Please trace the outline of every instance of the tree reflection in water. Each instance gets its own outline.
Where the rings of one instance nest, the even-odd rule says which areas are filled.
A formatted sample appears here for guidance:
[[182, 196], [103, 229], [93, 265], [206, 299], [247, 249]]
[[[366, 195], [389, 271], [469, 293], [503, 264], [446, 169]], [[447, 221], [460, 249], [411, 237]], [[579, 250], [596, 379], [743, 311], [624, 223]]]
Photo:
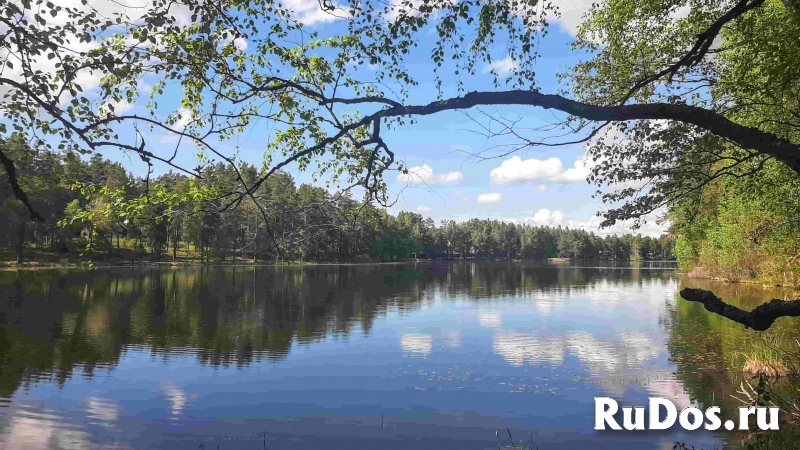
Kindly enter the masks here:
[[[739, 406], [730, 398], [743, 378], [734, 368], [739, 349], [759, 335], [705, 312], [701, 306], [677, 298], [678, 281], [670, 271], [608, 267], [561, 267], [501, 262], [451, 263], [263, 268], [108, 269], [93, 271], [28, 271], [0, 273], [0, 355], [0, 397], [6, 402], [22, 389], [47, 380], [61, 386], [79, 373], [90, 380], [97, 372], [113, 370], [127, 354], [145, 354], [172, 364], [188, 356], [203, 366], [245, 368], [258, 361], [282, 361], [294, 352], [329, 339], [371, 334], [376, 323], [389, 317], [410, 317], [439, 309], [439, 318], [474, 311], [474, 329], [458, 327], [437, 334], [424, 327], [396, 332], [400, 356], [421, 362], [416, 366], [399, 365], [415, 371], [442, 351], [453, 352], [454, 363], [444, 373], [434, 367], [424, 370], [437, 373], [438, 380], [489, 382], [479, 389], [497, 389], [490, 376], [476, 376], [469, 367], [475, 335], [489, 337], [489, 350], [517, 375], [501, 383], [506, 392], [548, 393], [560, 399], [584, 379], [606, 394], [623, 397], [633, 388], [670, 399], [680, 408], [696, 403], [722, 406], [723, 414]], [[50, 413], [22, 405], [2, 433], [9, 439], [43, 439], [58, 448], [81, 448], [91, 440], [82, 429], [72, 427]], [[80, 401], [88, 423], [116, 433], [121, 407], [118, 400], [92, 394]], [[158, 383], [158, 395], [166, 401], [166, 417], [174, 422], [183, 417], [196, 400], [180, 384], [166, 379]], [[571, 374], [561, 381], [521, 381], [528, 370]], [[726, 295], [745, 306], [775, 293], [740, 291]], [[797, 322], [785, 318], [769, 331], [790, 336], [799, 336]], [[790, 381], [783, 381], [785, 390], [794, 389]], [[548, 416], [540, 411], [537, 421]]]

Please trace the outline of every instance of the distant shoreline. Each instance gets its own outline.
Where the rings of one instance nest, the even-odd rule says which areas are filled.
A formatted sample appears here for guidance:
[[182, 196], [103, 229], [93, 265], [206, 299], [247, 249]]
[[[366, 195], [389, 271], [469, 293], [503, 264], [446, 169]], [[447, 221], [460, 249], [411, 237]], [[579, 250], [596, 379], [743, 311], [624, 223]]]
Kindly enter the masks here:
[[572, 262], [665, 262], [675, 263], [674, 260], [572, 260], [568, 258], [552, 258], [539, 260], [517, 259], [483, 258], [422, 259], [411, 258], [403, 261], [346, 262], [315, 262], [299, 261], [293, 262], [257, 263], [244, 261], [238, 262], [221, 262], [207, 263], [179, 261], [175, 262], [167, 261], [116, 261], [112, 262], [106, 261], [75, 260], [61, 261], [24, 261], [19, 264], [13, 261], [0, 261], [0, 271], [40, 270], [51, 269], [86, 269], [109, 268], [134, 268], [155, 267], [184, 268], [215, 267], [290, 267], [343, 265], [352, 266], [401, 264], [440, 261], [497, 261], [520, 262], [545, 262], [553, 264], [564, 264]]

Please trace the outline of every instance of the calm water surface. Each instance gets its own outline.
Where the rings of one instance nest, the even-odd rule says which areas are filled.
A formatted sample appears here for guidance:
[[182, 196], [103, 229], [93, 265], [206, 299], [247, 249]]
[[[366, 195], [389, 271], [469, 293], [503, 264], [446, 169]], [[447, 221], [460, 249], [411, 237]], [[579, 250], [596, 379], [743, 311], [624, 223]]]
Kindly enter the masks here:
[[508, 434], [544, 449], [666, 449], [679, 440], [707, 449], [724, 444], [725, 436], [703, 431], [620, 433], [593, 431], [593, 396], [613, 396], [622, 404], [645, 405], [648, 396], [667, 397], [680, 408], [699, 402], [722, 404], [732, 383], [722, 360], [723, 348], [712, 340], [699, 351], [686, 336], [713, 334], [706, 311], [677, 297], [680, 281], [668, 264], [652, 264], [637, 268], [544, 266], [522, 263], [457, 262], [362, 266], [317, 266], [297, 268], [109, 269], [90, 271], [33, 271], [0, 273], [0, 447], [12, 449], [197, 449], [308, 449], [490, 449], [509, 442]]

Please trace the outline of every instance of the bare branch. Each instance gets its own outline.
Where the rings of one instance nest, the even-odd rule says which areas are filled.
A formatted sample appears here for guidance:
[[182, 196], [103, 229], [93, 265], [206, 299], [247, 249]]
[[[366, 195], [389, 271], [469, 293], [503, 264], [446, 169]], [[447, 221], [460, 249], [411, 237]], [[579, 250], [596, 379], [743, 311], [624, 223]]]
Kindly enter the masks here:
[[679, 294], [686, 300], [703, 304], [706, 310], [722, 316], [741, 324], [756, 331], [764, 331], [770, 328], [776, 319], [783, 317], [800, 317], [800, 300], [787, 301], [775, 299], [761, 305], [749, 312], [745, 311], [726, 303], [709, 291], [700, 289], [684, 288]]

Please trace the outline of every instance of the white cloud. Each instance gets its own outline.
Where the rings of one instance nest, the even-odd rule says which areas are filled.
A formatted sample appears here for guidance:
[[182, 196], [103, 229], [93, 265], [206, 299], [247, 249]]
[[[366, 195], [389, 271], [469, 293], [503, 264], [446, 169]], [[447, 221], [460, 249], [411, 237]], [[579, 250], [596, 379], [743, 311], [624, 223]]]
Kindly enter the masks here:
[[[117, 101], [111, 100], [102, 105], [101, 108], [103, 110], [114, 115], [118, 116], [122, 115], [131, 109], [133, 105], [125, 100]], [[110, 109], [113, 108], [113, 113]]]
[[148, 96], [152, 93], [153, 86], [151, 85], [145, 81], [140, 79], [138, 82], [137, 86], [137, 90], [140, 95]]
[[331, 22], [341, 19], [346, 18], [346, 14], [344, 10], [339, 7], [336, 3], [336, 10], [332, 11], [325, 11], [320, 7], [320, 3], [316, 0], [297, 0], [293, 1], [289, 1], [283, 2], [283, 6], [290, 10], [294, 13], [294, 18], [306, 25]]
[[590, 160], [583, 156], [574, 162], [573, 167], [565, 169], [560, 159], [555, 157], [542, 160], [533, 158], [524, 160], [515, 155], [490, 172], [490, 177], [495, 184], [521, 184], [538, 180], [546, 180], [556, 182], [572, 182], [585, 181], [590, 173], [592, 165]]
[[181, 108], [178, 112], [180, 115], [180, 119], [175, 123], [175, 128], [181, 131], [192, 121], [191, 114], [189, 110], [185, 108]]
[[633, 230], [632, 227], [635, 221], [633, 219], [622, 221], [618, 221], [614, 226], [606, 228], [600, 228], [600, 224], [603, 219], [599, 216], [593, 216], [587, 220], [577, 222], [573, 227], [581, 228], [587, 231], [593, 232], [601, 236], [628, 234], [642, 234], [643, 236], [658, 237], [666, 233], [670, 225], [668, 222], [660, 224], [656, 223], [657, 219], [664, 214], [664, 211], [657, 211], [645, 217], [646, 222], [642, 224], [639, 229]]
[[417, 17], [420, 13], [417, 8], [423, 3], [419, 0], [411, 0], [410, 6], [408, 0], [392, 0], [389, 4], [389, 10], [386, 16], [386, 20], [390, 22], [395, 22], [400, 16], [413, 17]]
[[423, 213], [431, 211], [431, 208], [427, 206], [423, 205], [420, 206], [416, 208], [418, 209], [416, 209], [418, 213]]
[[[5, 63], [0, 66], [0, 73], [4, 78], [20, 80], [24, 79], [22, 65], [19, 61], [20, 54], [13, 43], [9, 43], [8, 48], [0, 48], [0, 60], [10, 62], [14, 67], [10, 67]], [[99, 86], [102, 76], [101, 71], [97, 70], [82, 69], [77, 72], [75, 78], [75, 83], [81, 86], [82, 90], [87, 93]], [[58, 58], [48, 59], [44, 54], [31, 58], [31, 70], [40, 71], [46, 74], [54, 74], [59, 70], [56, 66]], [[98, 47], [98, 42], [78, 42], [74, 40], [63, 45], [64, 53], [85, 53]], [[59, 104], [63, 106], [69, 103], [72, 98], [67, 91], [59, 96]], [[10, 91], [10, 86], [3, 84], [0, 88], [0, 98]], [[4, 105], [0, 104], [0, 110]]]
[[[46, 19], [48, 26], [61, 26], [75, 22], [65, 10], [69, 9], [95, 13], [100, 17], [107, 18], [113, 22], [118, 17], [122, 17], [126, 23], [140, 23], [143, 16], [152, 11], [154, 4], [153, 0], [130, 0], [123, 2], [112, 0], [57, 0], [56, 4], [62, 8], [54, 17], [48, 13]], [[82, 69], [76, 73], [75, 82], [80, 86], [84, 96], [90, 95], [100, 84], [104, 71], [98, 70]], [[175, 17], [175, 25], [185, 27], [191, 24], [191, 11], [186, 5], [172, 4], [168, 12], [171, 16]], [[32, 59], [32, 70], [54, 75], [58, 71], [55, 65], [59, 59], [49, 59], [43, 54]], [[85, 53], [100, 46], [99, 41], [79, 42], [74, 40], [63, 44], [62, 53]], [[6, 67], [2, 70], [4, 78], [21, 78], [21, 64], [16, 64], [13, 70]], [[70, 103], [73, 97], [67, 92], [63, 92], [58, 99], [59, 105], [64, 106]], [[12, 55], [9, 59], [16, 63], [18, 52], [11, 46]], [[6, 59], [8, 55], [8, 49], [0, 49], [0, 59]], [[0, 89], [0, 97], [9, 91], [7, 87], [3, 85]], [[110, 31], [117, 32], [124, 32], [123, 26], [116, 26]], [[140, 44], [136, 39], [135, 44], [141, 46], [150, 46], [149, 41]], [[27, 10], [25, 14], [30, 15], [35, 11]]]
[[434, 173], [432, 168], [426, 164], [425, 165], [412, 167], [408, 169], [409, 174], [400, 174], [397, 179], [398, 181], [413, 184], [440, 184], [457, 182], [463, 179], [463, 174], [460, 172]]
[[645, 217], [646, 222], [642, 224], [639, 229], [633, 230], [634, 220], [618, 221], [613, 227], [601, 228], [602, 217], [595, 215], [585, 220], [580, 220], [566, 219], [564, 215], [561, 211], [552, 211], [548, 209], [541, 209], [531, 216], [525, 219], [526, 223], [539, 226], [548, 226], [555, 227], [560, 226], [575, 229], [581, 229], [602, 236], [629, 234], [637, 234], [641, 233], [643, 236], [658, 237], [666, 233], [670, 223], [656, 224], [657, 220], [665, 211], [657, 211]]
[[493, 61], [482, 70], [482, 73], [489, 73], [493, 71], [500, 75], [505, 75], [515, 71], [517, 67], [516, 63], [509, 54], [507, 57], [501, 60], [497, 61]]
[[573, 36], [577, 34], [578, 28], [583, 21], [583, 15], [588, 12], [592, 4], [597, 0], [556, 0], [555, 4], [560, 12], [560, 18], [556, 19], [554, 15], [548, 19], [558, 22], [562, 31], [566, 32]]
[[485, 194], [481, 194], [477, 196], [476, 201], [478, 203], [486, 204], [493, 203], [499, 203], [502, 199], [502, 195], [499, 193], [487, 193]]
[[547, 192], [551, 189], [547, 186], [545, 185], [541, 185], [537, 187], [537, 191], [542, 192]]
[[559, 211], [552, 211], [548, 209], [541, 209], [530, 217], [525, 219], [525, 222], [540, 226], [556, 226], [563, 225], [564, 221], [564, 215]]
[[230, 35], [234, 33], [229, 29], [229, 36], [226, 38], [219, 41], [219, 44], [222, 46], [228, 45], [232, 42], [234, 46], [237, 50], [242, 51], [246, 50], [248, 46], [248, 42], [245, 38], [239, 37], [234, 38]]
[[191, 16], [192, 14], [191, 10], [188, 6], [179, 4], [173, 4], [170, 8], [169, 12], [171, 16], [175, 18], [175, 24], [179, 27], [186, 27], [192, 24]]
[[234, 45], [238, 50], [242, 51], [246, 50], [248, 46], [248, 41], [243, 38], [238, 38], [234, 39]]

